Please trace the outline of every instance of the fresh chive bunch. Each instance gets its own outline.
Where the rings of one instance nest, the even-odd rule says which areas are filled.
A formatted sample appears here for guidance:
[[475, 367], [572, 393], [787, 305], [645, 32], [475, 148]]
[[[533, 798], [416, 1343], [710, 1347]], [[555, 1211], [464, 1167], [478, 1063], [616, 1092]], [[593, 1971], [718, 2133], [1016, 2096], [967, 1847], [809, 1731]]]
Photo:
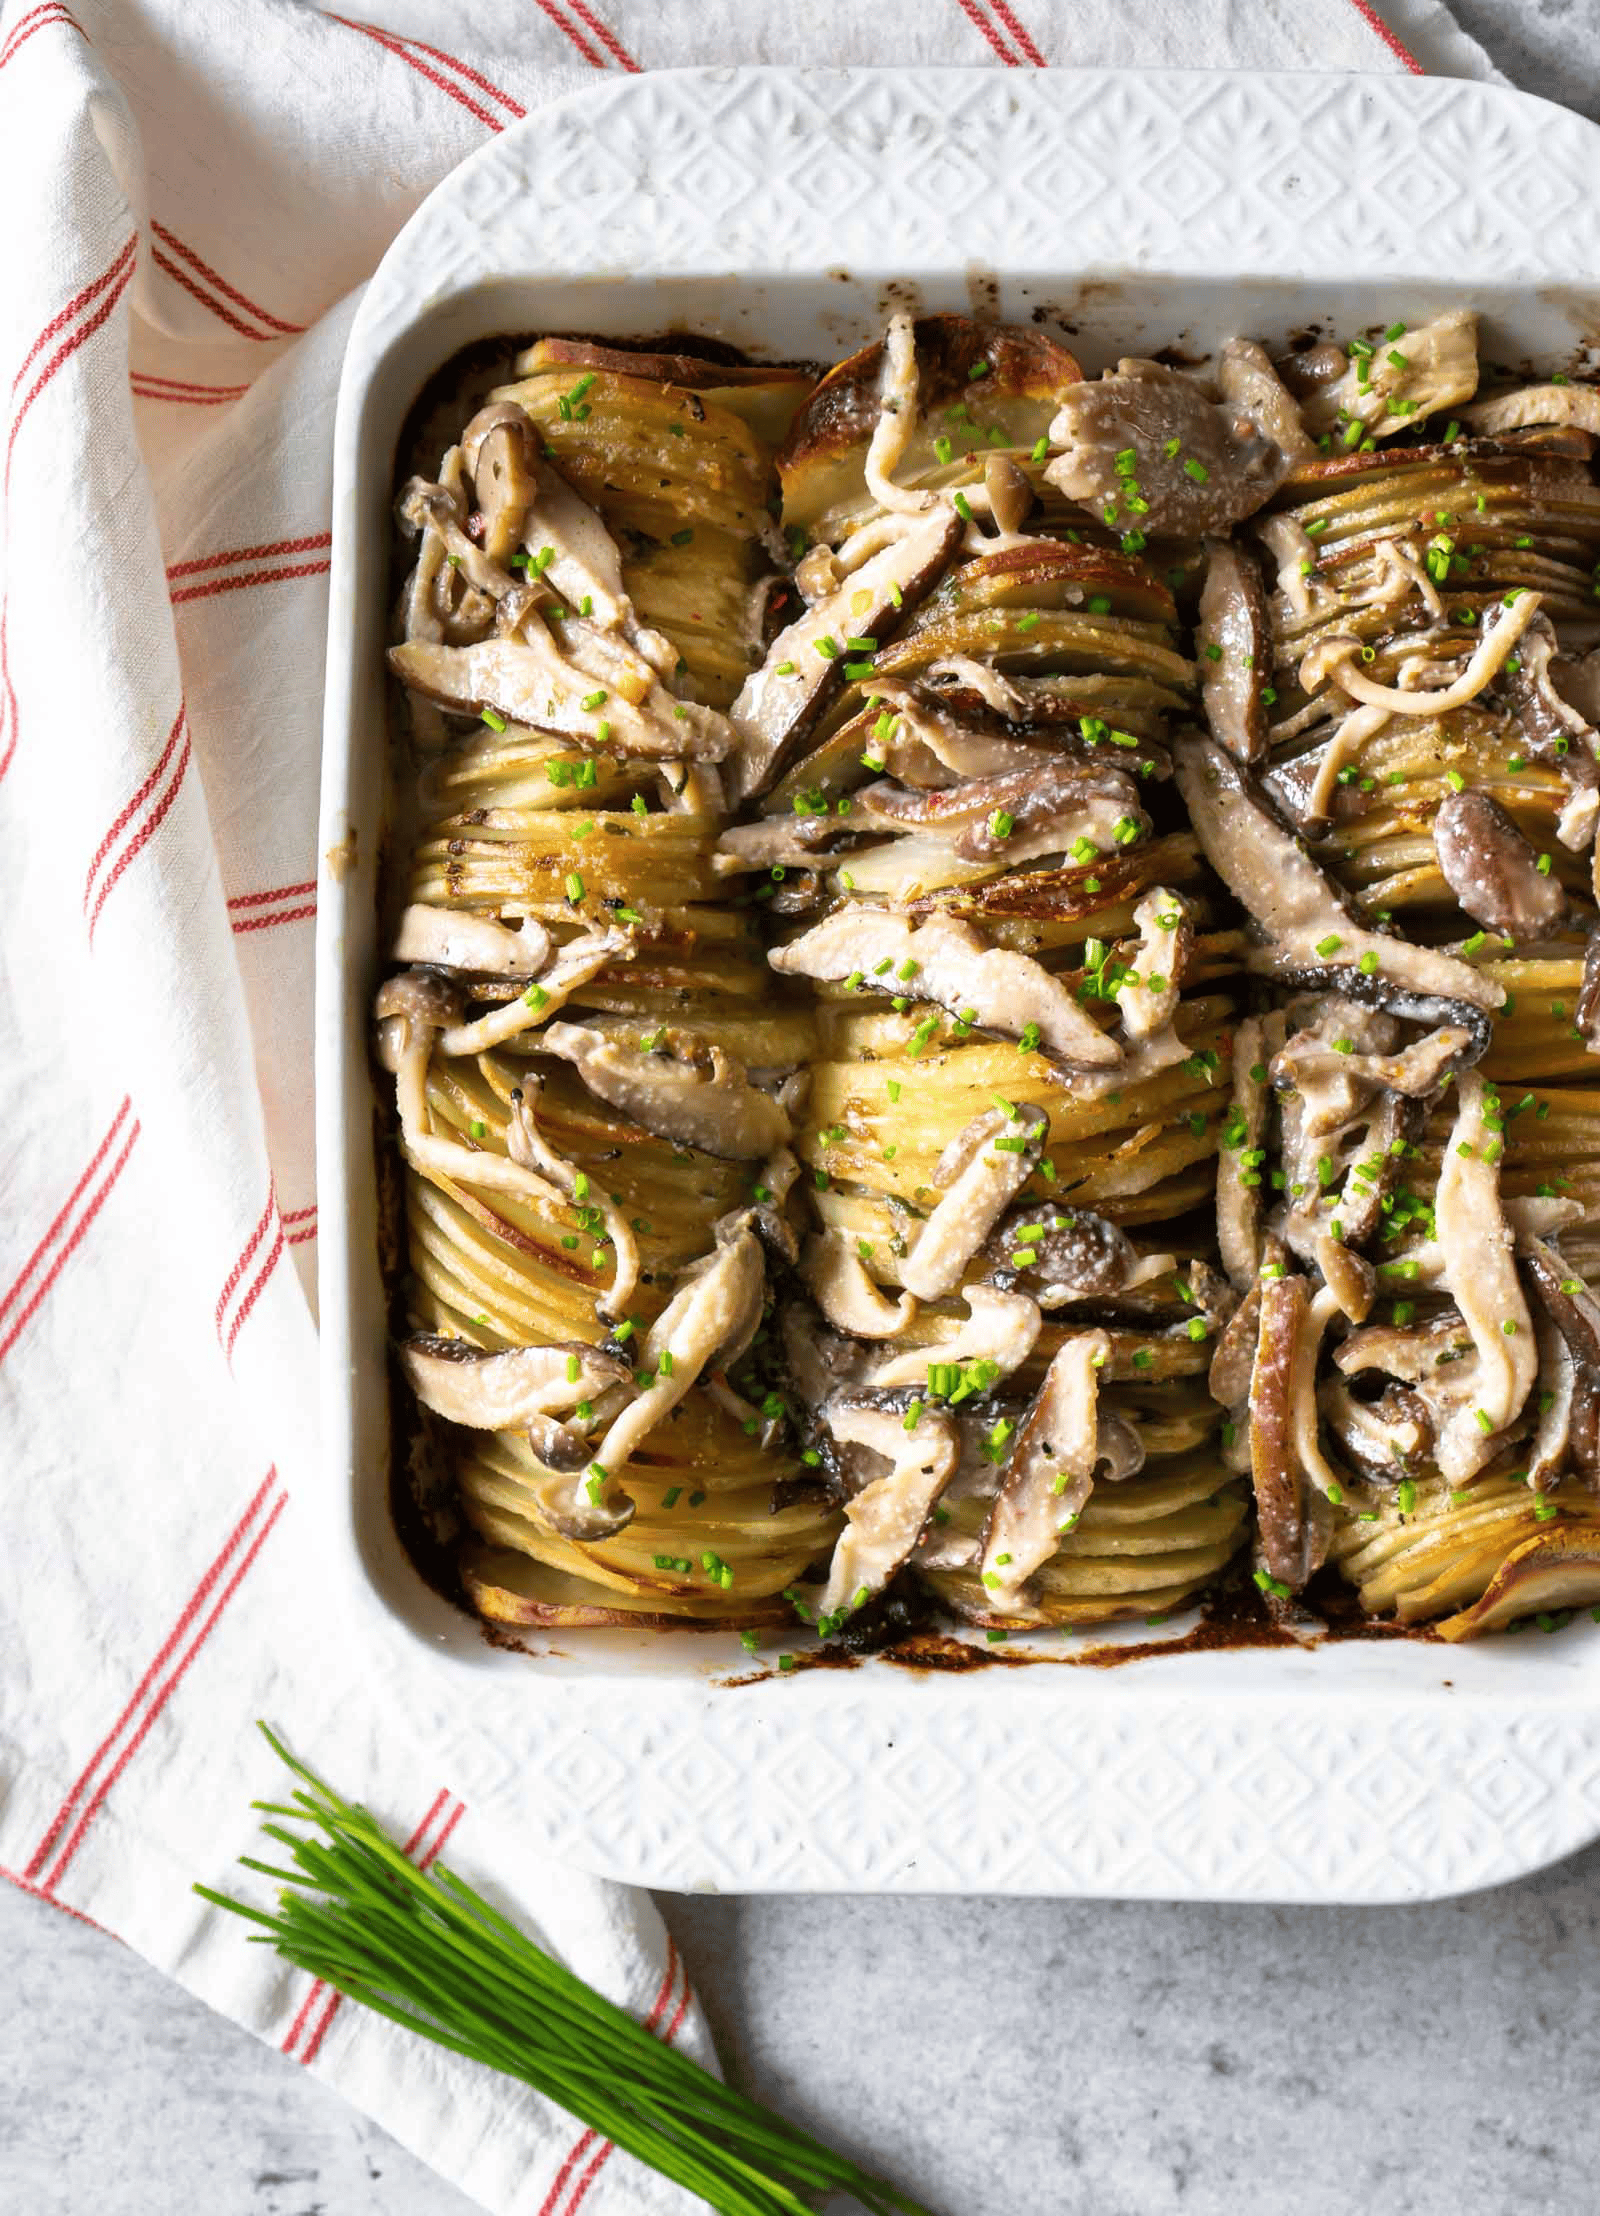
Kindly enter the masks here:
[[197, 1884], [199, 1896], [262, 1927], [256, 1937], [305, 1972], [433, 2043], [526, 2083], [638, 2159], [696, 2194], [723, 2216], [810, 2216], [813, 2195], [844, 2191], [874, 2216], [929, 2216], [929, 2212], [670, 2049], [535, 1944], [441, 1862], [424, 1874], [394, 1845], [365, 1810], [340, 1798], [262, 1725], [267, 1741], [300, 1782], [287, 1803], [260, 1802], [266, 1835], [288, 1851], [293, 1868], [241, 1856], [241, 1865], [283, 1885], [273, 1914]]

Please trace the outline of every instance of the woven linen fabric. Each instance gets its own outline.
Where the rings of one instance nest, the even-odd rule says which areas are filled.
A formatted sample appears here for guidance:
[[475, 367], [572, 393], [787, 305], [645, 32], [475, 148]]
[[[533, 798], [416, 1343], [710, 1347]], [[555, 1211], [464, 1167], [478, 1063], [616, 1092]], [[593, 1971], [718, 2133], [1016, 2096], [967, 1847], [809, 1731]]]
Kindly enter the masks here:
[[192, 1879], [224, 1883], [279, 1775], [251, 1723], [262, 1716], [428, 1862], [442, 1851], [593, 1983], [704, 2060], [710, 2047], [682, 1965], [647, 1896], [533, 1859], [480, 1823], [407, 1742], [403, 1688], [374, 1686], [321, 1588], [304, 1501], [317, 1485], [311, 1040], [317, 788], [335, 387], [358, 288], [422, 196], [485, 138], [605, 72], [736, 62], [1287, 67], [1491, 74], [1481, 53], [1430, 0], [1262, 0], [1076, 0], [898, 0], [792, 8], [741, 0], [379, 0], [381, 24], [280, 0], [15, 0], [0, 13], [1, 330], [7, 415], [0, 513], [0, 1099], [7, 1142], [0, 1158], [0, 1866], [25, 1889], [116, 1934], [214, 2005], [323, 2075], [487, 2208], [529, 2216], [676, 2210], [699, 2204], [520, 2088], [431, 2048], [311, 1985], [191, 1895]]

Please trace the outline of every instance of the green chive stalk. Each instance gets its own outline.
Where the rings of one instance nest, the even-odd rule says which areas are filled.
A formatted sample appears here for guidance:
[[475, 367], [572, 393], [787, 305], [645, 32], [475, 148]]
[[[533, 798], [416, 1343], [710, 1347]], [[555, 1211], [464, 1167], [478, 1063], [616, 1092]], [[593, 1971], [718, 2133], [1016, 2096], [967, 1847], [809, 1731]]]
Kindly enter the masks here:
[[299, 1782], [287, 1803], [259, 1802], [265, 1835], [288, 1853], [290, 1868], [243, 1856], [240, 1865], [280, 1884], [276, 1909], [269, 1912], [197, 1883], [196, 1894], [260, 1927], [252, 1938], [327, 1985], [432, 2043], [528, 2084], [596, 2132], [697, 2195], [720, 2216], [810, 2216], [816, 2195], [844, 2192], [871, 2216], [930, 2216], [930, 2212], [671, 2049], [544, 1951], [441, 1862], [420, 1872], [364, 1809], [339, 1797], [262, 1725], [269, 1744]]

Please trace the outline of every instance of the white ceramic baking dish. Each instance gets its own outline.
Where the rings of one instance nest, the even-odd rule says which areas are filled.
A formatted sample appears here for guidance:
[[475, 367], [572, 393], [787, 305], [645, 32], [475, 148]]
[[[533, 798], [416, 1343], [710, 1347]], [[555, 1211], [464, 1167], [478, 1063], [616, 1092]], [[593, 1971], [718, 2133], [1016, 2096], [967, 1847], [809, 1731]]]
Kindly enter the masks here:
[[[969, 309], [1064, 330], [1089, 364], [1170, 342], [1200, 353], [1234, 330], [1275, 338], [1308, 323], [1340, 330], [1467, 301], [1483, 312], [1489, 353], [1571, 363], [1600, 331], [1600, 132], [1556, 107], [1470, 82], [1330, 77], [951, 70], [943, 72], [695, 71], [602, 82], [488, 143], [427, 199], [385, 258], [354, 322], [338, 408], [318, 946], [318, 1090], [325, 1533], [351, 1638], [462, 1793], [537, 1845], [616, 1876], [673, 1888], [924, 1890], [1362, 1901], [1445, 1895], [1527, 1872], [1600, 1834], [1600, 1629], [1467, 1648], [1403, 1642], [1160, 1656], [1110, 1670], [1038, 1665], [921, 1676], [885, 1662], [729, 1684], [750, 1666], [730, 1635], [565, 1634], [502, 1652], [423, 1584], [398, 1545], [386, 1509], [388, 1424], [366, 1036], [384, 800], [386, 553], [397, 432], [423, 381], [469, 340], [541, 330], [627, 336], [683, 326], [776, 357], [831, 358], [878, 330], [891, 303]], [[1088, 1642], [1046, 1634], [1041, 1652], [1081, 1653]]]

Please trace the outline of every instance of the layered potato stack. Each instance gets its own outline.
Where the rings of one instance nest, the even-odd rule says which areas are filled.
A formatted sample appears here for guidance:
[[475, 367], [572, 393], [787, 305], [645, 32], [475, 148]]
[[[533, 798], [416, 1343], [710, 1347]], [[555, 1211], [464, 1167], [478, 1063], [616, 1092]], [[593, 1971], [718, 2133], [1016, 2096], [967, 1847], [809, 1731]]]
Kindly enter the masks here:
[[379, 1057], [395, 1075], [410, 1254], [399, 1358], [460, 1499], [463, 1584], [483, 1613], [509, 1623], [806, 1623], [853, 1644], [890, 1635], [930, 1602], [999, 1638], [1010, 1628], [1156, 1616], [1205, 1591], [1243, 1550], [1270, 1610], [1301, 1628], [1306, 1585], [1331, 1562], [1370, 1611], [1466, 1634], [1600, 1598], [1600, 1313], [1588, 1290], [1600, 1186], [1595, 827], [1600, 805], [1600, 495], [1589, 464], [1600, 398], [1565, 381], [1483, 397], [1471, 316], [1270, 358], [1236, 340], [1204, 379], [1132, 359], [1095, 380], [1041, 331], [897, 315], [885, 336], [821, 378], [549, 339], [532, 348], [399, 512], [418, 544], [390, 660], [405, 691], [420, 808], [377, 1011]]
[[[1440, 1624], [1453, 1638], [1593, 1600], [1600, 1585], [1600, 1469], [1590, 1406], [1600, 1348], [1585, 1280], [1600, 1266], [1600, 1093], [1593, 989], [1584, 986], [1595, 927], [1600, 499], [1592, 468], [1600, 393], [1567, 380], [1498, 388], [1480, 372], [1474, 318], [1457, 312], [1415, 329], [1397, 327], [1289, 362], [1308, 441], [1254, 527], [1268, 599], [1276, 698], [1267, 714], [1261, 785], [1362, 922], [1426, 950], [1443, 994], [1477, 999], [1493, 1025], [1477, 1068], [1415, 1095], [1400, 1163], [1366, 1252], [1375, 1266], [1374, 1305], [1334, 1352], [1320, 1395], [1328, 1449], [1355, 1480], [1335, 1507], [1329, 1549], [1369, 1611]], [[1442, 1175], [1477, 1179], [1464, 1211], [1481, 1226], [1498, 1222], [1514, 1251], [1496, 1315], [1475, 1318], [1435, 1222]], [[1499, 1391], [1474, 1398], [1466, 1449], [1448, 1411], [1456, 1377], [1498, 1375], [1482, 1344], [1491, 1335], [1526, 1352]], [[1381, 1386], [1387, 1425], [1352, 1416], [1346, 1392]], [[1464, 1092], [1481, 1089], [1480, 1132]], [[1395, 959], [1377, 945], [1380, 978]]]
[[[1215, 885], [1174, 805], [1167, 731], [1195, 705], [1171, 592], [1140, 551], [1055, 493], [1045, 475], [1050, 425], [1081, 372], [1072, 357], [1041, 336], [931, 317], [902, 334], [903, 368], [876, 345], [836, 367], [803, 409], [779, 458], [785, 530], [806, 539], [802, 588], [838, 601], [847, 679], [759, 802], [757, 823], [724, 843], [765, 855], [789, 826], [783, 867], [809, 869], [816, 892], [802, 920], [782, 925], [774, 964], [816, 982], [821, 1048], [800, 1143], [815, 1222], [801, 1268], [826, 1328], [854, 1342], [839, 1404], [850, 1428], [884, 1416], [956, 1457], [909, 1563], [952, 1613], [997, 1628], [1162, 1612], [1211, 1581], [1244, 1539], [1245, 1497], [1218, 1451], [1223, 1419], [1204, 1384], [1221, 1296], [1210, 1221], [1218, 1133], [1226, 1110], [1237, 939], [1216, 912]], [[1056, 1359], [1087, 1368], [1085, 1444], [1059, 1494], [1046, 1471], [1039, 1513], [1000, 1497], [1024, 1460], [1029, 1414]], [[855, 579], [886, 531], [924, 529], [925, 501], [954, 525], [938, 578], [885, 638]], [[931, 1266], [929, 1232], [958, 1161], [993, 1124], [1021, 1173], [1001, 1207], [969, 1202], [969, 1235]], [[890, 473], [867, 466], [886, 382], [915, 421]], [[1025, 959], [992, 1004], [964, 981], [964, 941]], [[1074, 1014], [1081, 1040], [1045, 1021], [1025, 970], [1035, 967]], [[822, 1438], [849, 1489], [858, 1442]], [[867, 1588], [893, 1550], [852, 1556]], [[824, 1596], [824, 1616], [856, 1599], [860, 1586]]]
[[[774, 438], [806, 388], [798, 378], [546, 343], [533, 348], [440, 466], [445, 500], [413, 485], [400, 506], [422, 540], [394, 662], [415, 703], [423, 804], [397, 946], [479, 1020], [508, 1007], [525, 1027], [492, 1044], [436, 1033], [420, 1121], [451, 1153], [403, 1137], [411, 1266], [407, 1375], [447, 1435], [465, 1520], [478, 1539], [461, 1556], [466, 1588], [487, 1614], [517, 1622], [786, 1621], [781, 1591], [828, 1546], [839, 1516], [815, 1491], [774, 1511], [772, 1486], [800, 1473], [797, 1456], [727, 1377], [761, 1318], [761, 1260], [721, 1293], [702, 1370], [655, 1377], [662, 1410], [628, 1455], [625, 1480], [599, 1458], [620, 1412], [645, 1402], [659, 1361], [649, 1329], [714, 1246], [713, 1227], [746, 1210], [789, 1126], [776, 1094], [813, 1051], [809, 1012], [778, 1002], [751, 919], [714, 874], [727, 706], [748, 666], [752, 597], [769, 566], [767, 503]], [[438, 1356], [437, 1340], [489, 1354], [557, 1348], [550, 1378], [489, 1375], [480, 1407], [462, 1403], [481, 1366]], [[542, 963], [519, 951], [447, 943], [453, 921], [487, 919], [549, 945]], [[515, 1162], [519, 1101], [537, 1136]], [[608, 592], [625, 612], [602, 630]], [[521, 641], [543, 632], [539, 663]]]

